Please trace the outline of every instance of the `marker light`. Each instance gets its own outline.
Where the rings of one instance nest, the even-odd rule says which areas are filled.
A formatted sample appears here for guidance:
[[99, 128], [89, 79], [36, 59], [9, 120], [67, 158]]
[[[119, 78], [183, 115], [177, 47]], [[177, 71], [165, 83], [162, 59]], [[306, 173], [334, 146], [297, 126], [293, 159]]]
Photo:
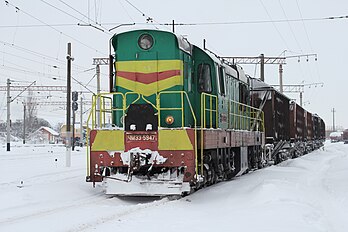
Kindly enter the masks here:
[[172, 116], [167, 116], [165, 120], [168, 125], [170, 125], [174, 123], [174, 117]]
[[139, 47], [145, 50], [146, 50], [150, 49], [153, 45], [153, 39], [151, 35], [147, 34], [142, 34], [144, 35], [141, 35], [138, 41], [138, 43]]

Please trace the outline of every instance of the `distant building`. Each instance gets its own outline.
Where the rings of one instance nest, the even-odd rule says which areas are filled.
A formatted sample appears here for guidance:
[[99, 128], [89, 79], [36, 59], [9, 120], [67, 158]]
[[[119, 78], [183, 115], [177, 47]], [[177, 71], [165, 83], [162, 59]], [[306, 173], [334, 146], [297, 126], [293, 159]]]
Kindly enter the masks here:
[[[86, 131], [87, 127], [85, 126], [83, 126], [82, 137], [82, 139], [80, 133], [80, 128], [79, 126], [75, 126], [75, 141], [83, 141], [85, 139], [86, 135]], [[66, 125], [62, 125], [60, 129], [60, 136], [63, 141], [63, 143], [65, 143], [67, 135], [66, 129], [67, 127]], [[72, 126], [70, 126], [70, 131], [72, 137]]]
[[54, 130], [51, 128], [42, 126], [37, 130], [31, 134], [29, 135], [28, 140], [33, 143], [48, 143], [52, 144], [54, 143], [58, 143], [59, 139], [59, 133]]

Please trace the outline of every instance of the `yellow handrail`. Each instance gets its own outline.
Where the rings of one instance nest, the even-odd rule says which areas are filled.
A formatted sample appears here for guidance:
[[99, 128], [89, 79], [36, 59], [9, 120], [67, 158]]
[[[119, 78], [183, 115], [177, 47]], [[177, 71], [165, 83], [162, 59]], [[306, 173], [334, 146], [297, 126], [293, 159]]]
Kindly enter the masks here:
[[[201, 161], [200, 165], [201, 169], [201, 174], [202, 176], [204, 171], [203, 160], [203, 154], [204, 146], [203, 142], [204, 138], [203, 134], [204, 132], [204, 128], [206, 128], [206, 112], [209, 112], [210, 129], [211, 128], [213, 127], [212, 119], [213, 121], [213, 112], [215, 112], [216, 126], [217, 129], [218, 125], [218, 101], [217, 96], [206, 93], [202, 93], [201, 96], [201, 138], [200, 142], [201, 148], [201, 152], [200, 157]], [[208, 109], [206, 106], [206, 100], [207, 96], [209, 98], [209, 102], [210, 104]], [[215, 99], [215, 110], [213, 107], [213, 99]]]
[[[116, 93], [101, 93], [92, 97], [92, 107], [87, 120], [87, 126], [88, 130], [98, 127], [102, 128], [106, 123], [106, 113], [111, 113], [118, 111], [122, 111], [122, 115], [124, 115], [129, 106], [134, 103], [141, 99], [150, 104], [158, 111], [159, 125], [160, 130], [160, 119], [161, 111], [168, 110], [180, 110], [182, 118], [182, 127], [185, 127], [184, 120], [184, 111], [185, 99], [189, 106], [194, 122], [195, 144], [195, 156], [196, 158], [195, 163], [196, 173], [198, 173], [198, 168], [197, 145], [197, 121], [192, 105], [188, 96], [186, 92], [182, 91], [164, 91], [156, 94], [156, 106], [142, 95], [138, 93], [132, 92], [128, 92], [124, 94], [118, 92]], [[181, 103], [180, 106], [182, 107], [162, 108], [160, 106], [160, 96], [164, 94], [180, 94]], [[89, 130], [86, 136], [86, 140], [88, 145], [87, 150], [87, 176], [91, 175], [90, 174], [90, 168], [89, 170], [90, 159], [89, 155], [90, 149], [89, 145], [90, 141], [89, 134]], [[114, 108], [113, 99], [114, 95], [120, 96], [122, 100], [122, 108]], [[137, 95], [136, 99], [127, 105], [127, 98], [131, 95], [135, 95], [133, 94]], [[98, 112], [100, 117], [99, 125], [97, 125], [96, 118]], [[107, 108], [106, 101], [108, 98], [110, 101], [110, 108]], [[97, 109], [97, 104], [98, 100], [99, 102], [100, 109]]]
[[[106, 113], [111, 113], [118, 111], [122, 111], [123, 116], [125, 111], [124, 105], [125, 107], [125, 97], [122, 93], [116, 92], [118, 93], [101, 93], [97, 95], [93, 95], [92, 98], [92, 105], [91, 110], [88, 116], [86, 125], [87, 127], [86, 139], [87, 147], [87, 176], [90, 176], [90, 159], [89, 155], [90, 151], [90, 141], [89, 134], [90, 130], [96, 129], [97, 125], [96, 120], [96, 114], [98, 113], [97, 104], [98, 99], [100, 104], [99, 114], [100, 118], [99, 123], [99, 127], [101, 127], [105, 125], [105, 121]], [[122, 99], [122, 107], [120, 108], [113, 108], [113, 99], [112, 97], [116, 95], [121, 97]], [[105, 110], [106, 106], [105, 104], [101, 104], [103, 100], [104, 99], [110, 99], [111, 101], [111, 105], [110, 109], [106, 109]], [[101, 122], [104, 117], [104, 123]]]
[[[229, 118], [228, 123], [229, 121], [229, 125], [228, 127], [232, 129], [243, 130], [253, 130], [253, 126], [259, 124], [260, 124], [260, 130], [264, 132], [264, 123], [263, 114], [262, 110], [233, 100], [229, 100]], [[230, 119], [231, 117], [233, 118], [233, 122], [232, 123]]]
[[[158, 111], [158, 119], [159, 117], [158, 123], [159, 123], [158, 127], [160, 130], [160, 127], [161, 111], [166, 110], [181, 110], [181, 114], [182, 118], [181, 117], [182, 127], [186, 126], [184, 124], [184, 106], [185, 98], [189, 106], [192, 116], [194, 120], [194, 134], [195, 132], [194, 140], [195, 146], [194, 150], [195, 154], [195, 171], [197, 175], [198, 173], [198, 166], [197, 147], [197, 122], [195, 114], [190, 100], [186, 91], [163, 91], [159, 93], [158, 94], [156, 100], [157, 107]], [[168, 108], [161, 108], [160, 99], [161, 95], [165, 95], [163, 94], [180, 94], [181, 103], [181, 107], [180, 108], [176, 107]]]
[[[197, 175], [199, 174], [203, 175], [204, 171], [203, 158], [203, 149], [204, 151], [203, 137], [204, 129], [208, 127], [211, 128], [219, 126], [218, 107], [218, 100], [217, 96], [211, 94], [203, 93], [201, 95], [201, 146], [200, 163], [198, 159], [197, 148], [197, 120], [190, 100], [186, 91], [164, 91], [156, 94], [156, 101], [155, 105], [141, 94], [132, 92], [128, 92], [124, 94], [118, 92], [116, 93], [101, 93], [92, 97], [92, 109], [87, 120], [87, 128], [88, 132], [86, 138], [88, 146], [87, 149], [87, 154], [90, 152], [89, 142], [90, 144], [89, 130], [95, 129], [97, 126], [102, 127], [106, 125], [106, 115], [107, 113], [111, 114], [118, 111], [122, 111], [123, 116], [130, 105], [141, 99], [150, 104], [157, 110], [158, 116], [158, 128], [160, 131], [161, 121], [161, 115], [163, 111], [172, 110], [176, 110], [181, 111], [181, 126], [185, 127], [185, 101], [187, 102], [194, 121], [195, 145], [194, 149], [195, 155], [195, 171]], [[262, 111], [256, 108], [231, 100], [227, 100], [224, 104], [228, 104], [228, 113], [229, 117], [228, 122], [228, 127], [233, 129], [250, 130], [264, 131], [264, 115]], [[161, 95], [180, 95], [180, 106], [172, 107], [161, 107]], [[115, 108], [113, 102], [115, 96], [121, 98], [121, 107]], [[132, 95], [137, 95], [131, 103], [127, 104], [127, 98]], [[87, 161], [88, 166], [87, 171], [87, 175], [90, 175], [89, 165], [90, 161], [90, 157], [87, 155]], [[99, 113], [99, 122], [96, 122], [96, 114]], [[100, 109], [96, 109], [98, 100], [99, 101]], [[212, 123], [215, 115], [215, 125]], [[110, 108], [108, 108], [109, 105], [108, 100], [110, 100]], [[207, 116], [209, 116], [209, 120], [207, 123]]]

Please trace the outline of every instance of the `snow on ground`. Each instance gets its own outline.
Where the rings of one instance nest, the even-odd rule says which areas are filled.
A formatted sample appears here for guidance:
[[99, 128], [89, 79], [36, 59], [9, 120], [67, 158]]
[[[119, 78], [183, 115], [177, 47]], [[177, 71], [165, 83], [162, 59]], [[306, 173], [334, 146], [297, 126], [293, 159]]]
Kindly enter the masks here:
[[0, 231], [8, 232], [13, 231], [124, 231], [181, 231], [189, 229], [195, 231], [258, 231], [277, 232], [282, 231], [310, 232], [315, 231], [344, 232], [348, 231], [347, 215], [348, 211], [348, 145], [341, 143], [326, 143], [325, 150], [315, 151], [308, 155], [251, 173], [227, 182], [223, 182], [202, 190], [182, 199], [171, 201], [167, 199], [149, 198], [121, 198], [104, 196], [100, 184], [94, 189], [90, 183], [85, 183], [86, 149], [72, 152], [72, 167], [65, 167], [65, 148], [52, 146], [40, 147], [13, 147], [10, 152], [6, 152], [5, 148], [0, 146], [3, 150], [0, 154]]

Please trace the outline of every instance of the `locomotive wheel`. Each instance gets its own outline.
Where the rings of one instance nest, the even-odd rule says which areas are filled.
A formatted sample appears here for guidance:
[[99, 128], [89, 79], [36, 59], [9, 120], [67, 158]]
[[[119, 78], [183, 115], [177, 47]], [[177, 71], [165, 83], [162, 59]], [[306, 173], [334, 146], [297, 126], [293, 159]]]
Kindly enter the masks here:
[[217, 182], [218, 177], [217, 174], [214, 169], [211, 170], [212, 174], [211, 181], [211, 185], [216, 184], [214, 183], [218, 183]]

